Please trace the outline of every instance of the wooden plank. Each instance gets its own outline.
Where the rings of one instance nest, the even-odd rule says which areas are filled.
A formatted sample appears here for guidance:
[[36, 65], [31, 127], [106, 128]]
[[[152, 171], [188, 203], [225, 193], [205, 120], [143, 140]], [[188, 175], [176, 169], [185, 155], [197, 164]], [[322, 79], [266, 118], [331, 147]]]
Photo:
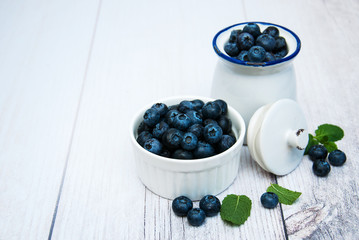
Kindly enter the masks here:
[[[0, 114], [0, 229], [0, 239], [44, 239], [48, 237], [70, 143], [81, 90], [98, 1], [86, 1], [86, 11], [82, 11], [84, 3], [77, 1], [34, 1], [0, 1], [0, 8]], [[79, 19], [78, 12], [84, 12]]]
[[251, 160], [247, 148], [242, 151], [242, 166], [239, 176], [233, 185], [220, 195], [221, 201], [227, 193], [247, 194], [253, 201], [252, 215], [246, 224], [238, 228], [223, 223], [219, 216], [207, 220], [206, 225], [201, 228], [193, 228], [184, 220], [173, 215], [170, 201], [160, 197], [145, 189], [136, 175], [132, 151], [128, 137], [130, 118], [141, 107], [159, 98], [176, 95], [190, 94], [209, 96], [213, 71], [217, 58], [211, 46], [212, 39], [216, 32], [229, 25], [246, 20], [241, 12], [242, 3], [233, 1], [233, 8], [213, 2], [202, 2], [183, 1], [174, 3], [159, 1], [140, 1], [135, 3], [107, 0], [103, 0], [98, 25], [95, 41], [72, 147], [56, 222], [53, 234], [55, 239], [91, 239], [95, 238], [154, 239], [202, 239], [206, 238], [217, 239], [223, 236], [268, 239], [285, 239], [279, 208], [270, 212], [259, 206], [259, 197], [274, 179], [271, 175], [265, 173]]

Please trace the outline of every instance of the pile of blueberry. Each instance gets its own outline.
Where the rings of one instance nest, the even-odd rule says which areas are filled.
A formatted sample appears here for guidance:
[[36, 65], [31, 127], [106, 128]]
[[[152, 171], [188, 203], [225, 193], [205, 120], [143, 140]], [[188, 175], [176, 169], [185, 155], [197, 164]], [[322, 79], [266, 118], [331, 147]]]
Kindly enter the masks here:
[[[327, 176], [331, 170], [331, 169], [330, 165], [335, 166], [342, 166], [346, 161], [346, 157], [345, 153], [340, 150], [335, 150], [329, 153], [329, 156], [327, 149], [322, 145], [314, 145], [309, 149], [308, 153], [309, 157], [313, 162], [313, 167], [312, 167], [314, 174], [318, 176], [323, 177]], [[328, 155], [328, 158], [329, 164], [326, 160], [326, 159]]]
[[284, 37], [279, 36], [279, 31], [277, 27], [271, 26], [267, 27], [262, 33], [260, 27], [255, 23], [247, 23], [242, 30], [240, 29], [232, 30], [228, 41], [225, 43], [224, 48], [225, 51], [229, 56], [245, 62], [268, 62], [280, 59], [287, 55], [288, 49], [286, 41]]
[[221, 206], [220, 200], [216, 196], [210, 195], [206, 195], [201, 199], [199, 204], [199, 208], [193, 208], [193, 202], [189, 198], [185, 196], [181, 196], [174, 199], [172, 203], [172, 208], [174, 212], [177, 216], [185, 217], [186, 215], [190, 225], [195, 226], [201, 226], [204, 222], [206, 217], [211, 217], [216, 215], [220, 212]]
[[137, 142], [145, 149], [155, 154], [169, 158], [182, 159], [198, 159], [212, 156], [222, 152], [234, 145], [236, 139], [232, 131], [232, 122], [227, 116], [228, 108], [226, 102], [220, 99], [205, 103], [201, 100], [198, 99], [190, 101], [182, 101], [177, 105], [168, 106], [163, 103], [157, 103], [145, 112], [143, 119], [137, 130], [138, 135]]

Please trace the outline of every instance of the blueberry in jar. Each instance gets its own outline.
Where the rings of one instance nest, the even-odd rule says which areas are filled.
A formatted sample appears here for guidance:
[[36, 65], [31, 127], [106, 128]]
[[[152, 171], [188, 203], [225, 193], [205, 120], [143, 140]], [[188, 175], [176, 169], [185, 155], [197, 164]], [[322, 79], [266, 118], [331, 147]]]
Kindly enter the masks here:
[[333, 166], [342, 166], [346, 161], [346, 157], [345, 153], [340, 150], [335, 150], [331, 152], [330, 151], [328, 158], [329, 163]]
[[204, 211], [202, 209], [198, 208], [194, 208], [190, 210], [187, 215], [187, 219], [190, 225], [195, 226], [199, 226], [203, 224], [205, 220], [206, 216]]
[[211, 217], [216, 215], [220, 212], [221, 206], [220, 200], [215, 196], [211, 195], [205, 195], [200, 201], [200, 205], [199, 203], [200, 209], [201, 209], [206, 213], [204, 214], [208, 217]]
[[156, 138], [152, 138], [147, 140], [146, 140], [143, 147], [148, 151], [158, 155], [160, 154], [162, 150], [162, 146], [161, 142], [157, 139]]
[[184, 196], [180, 196], [176, 198], [175, 198], [172, 203], [172, 209], [174, 213], [178, 216], [186, 216], [188, 213], [193, 207], [193, 203], [188, 197]]
[[328, 175], [331, 169], [329, 163], [323, 160], [315, 160], [312, 167], [314, 174], [320, 177], [324, 177]]
[[277, 195], [275, 193], [269, 192], [263, 193], [260, 199], [261, 203], [262, 203], [263, 207], [270, 209], [271, 209], [275, 208], [278, 204], [279, 200]]
[[248, 54], [249, 60], [252, 62], [264, 62], [262, 61], [266, 58], [265, 57], [266, 52], [264, 48], [260, 46], [254, 46], [250, 48]]

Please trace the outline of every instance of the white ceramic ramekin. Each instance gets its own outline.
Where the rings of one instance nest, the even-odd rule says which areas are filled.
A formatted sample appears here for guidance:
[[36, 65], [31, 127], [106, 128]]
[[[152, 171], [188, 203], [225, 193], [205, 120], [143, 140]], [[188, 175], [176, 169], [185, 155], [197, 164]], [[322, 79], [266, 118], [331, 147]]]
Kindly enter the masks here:
[[134, 154], [138, 176], [146, 187], [153, 192], [165, 198], [173, 199], [183, 194], [193, 200], [198, 200], [208, 194], [215, 195], [223, 191], [230, 186], [236, 177], [238, 172], [240, 160], [240, 150], [243, 144], [246, 129], [244, 121], [240, 114], [232, 107], [228, 105], [228, 117], [232, 120], [233, 131], [237, 139], [236, 143], [229, 149], [224, 152], [214, 156], [206, 158], [193, 160], [183, 160], [167, 158], [151, 153], [140, 146], [136, 141], [137, 135], [137, 129], [143, 118], [144, 112], [154, 104], [159, 102], [164, 103], [168, 106], [178, 104], [184, 100], [189, 100], [200, 99], [205, 102], [215, 100], [209, 98], [193, 96], [182, 96], [163, 99], [161, 99], [148, 105], [136, 114], [131, 124], [130, 133], [131, 141], [133, 146]]

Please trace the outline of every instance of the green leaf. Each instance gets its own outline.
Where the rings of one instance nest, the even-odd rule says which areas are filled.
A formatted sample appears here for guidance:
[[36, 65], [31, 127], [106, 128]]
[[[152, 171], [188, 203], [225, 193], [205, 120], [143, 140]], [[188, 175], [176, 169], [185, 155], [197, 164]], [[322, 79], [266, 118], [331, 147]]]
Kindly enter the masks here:
[[304, 155], [308, 154], [308, 152], [311, 146], [316, 145], [319, 143], [314, 137], [312, 134], [309, 134], [309, 138], [308, 143], [306, 147]]
[[271, 192], [277, 194], [278, 196], [279, 202], [286, 205], [291, 205], [298, 199], [301, 194], [301, 192], [296, 192], [282, 187], [277, 184], [270, 184], [272, 185], [267, 188], [267, 192]]
[[223, 199], [221, 208], [220, 213], [222, 220], [230, 222], [236, 225], [240, 225], [244, 223], [248, 218], [250, 215], [252, 203], [250, 199], [246, 196], [244, 195], [240, 195], [230, 194], [232, 195], [228, 195]]
[[321, 143], [328, 142], [333, 142], [341, 140], [344, 136], [344, 131], [339, 127], [335, 125], [329, 124], [323, 124], [317, 127], [319, 128], [315, 131], [316, 137]]
[[328, 151], [329, 152], [331, 152], [338, 149], [337, 145], [333, 142], [327, 142], [323, 144], [324, 146]]

